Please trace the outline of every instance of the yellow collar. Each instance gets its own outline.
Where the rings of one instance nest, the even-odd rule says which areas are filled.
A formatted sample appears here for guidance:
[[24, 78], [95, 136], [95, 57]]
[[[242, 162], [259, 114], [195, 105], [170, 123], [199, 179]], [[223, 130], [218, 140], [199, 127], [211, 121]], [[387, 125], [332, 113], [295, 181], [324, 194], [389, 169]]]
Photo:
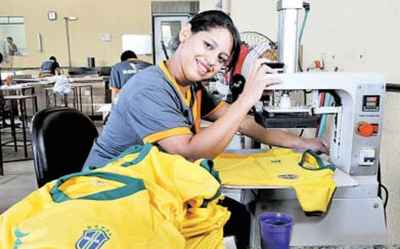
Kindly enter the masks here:
[[176, 80], [172, 75], [168, 69], [166, 65], [166, 61], [162, 61], [159, 66], [161, 70], [164, 74], [168, 81], [176, 90], [179, 94], [185, 105], [188, 107], [190, 106], [191, 99], [192, 97], [191, 88], [187, 88], [189, 89], [185, 92], [182, 91], [182, 89], [176, 81]]

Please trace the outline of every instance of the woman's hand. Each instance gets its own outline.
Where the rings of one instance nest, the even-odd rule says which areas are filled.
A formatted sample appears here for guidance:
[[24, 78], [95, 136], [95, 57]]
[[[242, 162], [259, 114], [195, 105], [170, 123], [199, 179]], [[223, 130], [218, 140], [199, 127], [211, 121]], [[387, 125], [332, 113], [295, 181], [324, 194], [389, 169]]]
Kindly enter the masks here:
[[267, 78], [267, 73], [272, 73], [275, 71], [265, 64], [265, 63], [269, 61], [268, 59], [262, 58], [256, 61], [251, 68], [245, 83], [243, 91], [238, 99], [239, 99], [245, 103], [251, 108], [261, 97], [265, 89], [270, 86], [281, 83], [278, 78], [271, 78], [270, 74]]
[[324, 141], [318, 138], [306, 139], [303, 138], [302, 141], [296, 149], [300, 149], [305, 150], [310, 149], [317, 152], [327, 153], [328, 155], [329, 151], [329, 148]]

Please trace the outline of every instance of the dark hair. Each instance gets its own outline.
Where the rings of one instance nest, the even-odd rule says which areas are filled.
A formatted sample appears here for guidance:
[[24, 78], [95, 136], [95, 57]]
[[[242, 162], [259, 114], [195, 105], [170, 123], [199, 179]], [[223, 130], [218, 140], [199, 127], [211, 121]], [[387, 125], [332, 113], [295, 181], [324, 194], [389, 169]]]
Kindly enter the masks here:
[[57, 62], [57, 60], [55, 56], [51, 56], [50, 55], [49, 60], [55, 60], [53, 61]]
[[130, 50], [127, 50], [123, 52], [120, 57], [121, 62], [125, 61], [129, 59], [136, 59], [137, 57], [137, 56], [134, 52]]
[[228, 70], [229, 69], [233, 68], [237, 61], [239, 56], [240, 50], [240, 45], [241, 41], [240, 39], [240, 35], [238, 31], [233, 23], [232, 19], [225, 13], [221, 11], [215, 10], [210, 10], [199, 13], [192, 17], [192, 18], [189, 22], [191, 25], [191, 32], [196, 33], [202, 31], [208, 31], [213, 28], [224, 28], [228, 30], [231, 34], [233, 39], [232, 54], [231, 60], [228, 66]]

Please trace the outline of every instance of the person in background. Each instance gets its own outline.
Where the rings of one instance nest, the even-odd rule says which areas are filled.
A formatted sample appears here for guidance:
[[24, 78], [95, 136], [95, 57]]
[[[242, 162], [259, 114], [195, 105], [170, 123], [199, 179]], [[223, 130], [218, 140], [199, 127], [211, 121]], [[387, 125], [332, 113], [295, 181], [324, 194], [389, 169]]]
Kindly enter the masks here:
[[111, 70], [110, 84], [112, 93], [112, 101], [115, 102], [117, 98], [118, 93], [131, 77], [141, 70], [151, 65], [152, 64], [137, 59], [137, 55], [131, 50], [126, 50], [121, 54], [120, 58], [121, 62], [114, 65]]
[[[265, 65], [266, 59], [259, 59], [253, 64], [242, 92], [236, 101], [231, 104], [219, 100], [207, 93], [201, 82], [211, 79], [219, 72], [232, 70], [237, 60], [240, 49], [240, 36], [230, 17], [223, 12], [214, 10], [198, 13], [182, 28], [179, 34], [180, 43], [175, 53], [167, 60], [156, 66], [148, 67], [131, 78], [119, 94], [119, 100], [113, 107], [108, 121], [99, 137], [95, 141], [84, 166], [84, 171], [104, 166], [130, 147], [137, 144], [150, 143], [159, 146], [164, 152], [181, 155], [188, 160], [194, 160], [202, 158], [213, 159], [223, 152], [230, 142], [235, 133], [239, 131], [264, 143], [278, 146], [327, 152], [325, 145], [318, 139], [305, 139], [284, 131], [267, 129], [257, 124], [252, 116], [248, 115], [249, 110], [258, 102], [266, 88], [280, 82], [266, 77], [266, 73], [274, 71]], [[233, 213], [224, 228], [225, 235], [235, 235], [238, 242], [238, 248], [246, 248], [249, 242], [250, 226], [250, 216], [243, 205], [227, 197], [220, 203]], [[199, 127], [201, 118], [214, 122], [209, 126], [204, 128]]]
[[[16, 102], [5, 101], [3, 91], [0, 91], [0, 117], [1, 115], [0, 128], [10, 127], [10, 123], [6, 123], [11, 117], [11, 111], [12, 109], [14, 115], [18, 117], [18, 106]], [[7, 75], [4, 80], [5, 81], [2, 80], [1, 71], [1, 66], [0, 68], [0, 86], [11, 86], [13, 82], [12, 76], [11, 75]], [[2, 53], [0, 53], [0, 66], [3, 61], [4, 58]], [[19, 123], [16, 123], [17, 128], [20, 124], [20, 120], [16, 119], [14, 120], [18, 122]], [[13, 94], [16, 92], [12, 91], [9, 91], [9, 94]]]
[[13, 38], [11, 37], [6, 37], [6, 38], [2, 43], [1, 47], [1, 51], [3, 55], [3, 62], [10, 67], [14, 66], [13, 65], [13, 57], [20, 54], [17, 46], [14, 42]]
[[60, 75], [61, 73], [61, 69], [59, 64], [55, 56], [50, 56], [48, 60], [44, 61], [41, 65], [41, 69], [40, 76], [55, 75]]
[[6, 38], [7, 54], [11, 56], [19, 55], [19, 52], [17, 47], [12, 37], [8, 37]]

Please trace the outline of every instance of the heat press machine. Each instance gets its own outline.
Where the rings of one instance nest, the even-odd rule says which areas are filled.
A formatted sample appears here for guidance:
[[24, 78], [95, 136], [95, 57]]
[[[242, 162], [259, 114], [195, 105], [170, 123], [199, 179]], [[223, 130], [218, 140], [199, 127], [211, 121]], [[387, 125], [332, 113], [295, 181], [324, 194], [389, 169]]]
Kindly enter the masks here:
[[[290, 214], [294, 219], [291, 246], [375, 245], [384, 245], [386, 238], [386, 226], [384, 206], [379, 194], [379, 162], [385, 89], [385, 83], [383, 75], [376, 73], [298, 72], [298, 52], [299, 48], [298, 21], [299, 11], [308, 5], [299, 0], [279, 0], [277, 4], [279, 15], [278, 49], [279, 61], [283, 66], [283, 73], [271, 75], [271, 77], [280, 78], [283, 83], [267, 88], [261, 101], [255, 108], [254, 115], [258, 123], [269, 128], [314, 128], [320, 131], [323, 124], [329, 124], [329, 129], [325, 129], [325, 135], [330, 147], [328, 160], [337, 167], [335, 175], [336, 189], [327, 212], [320, 216], [307, 216], [301, 208], [292, 189], [272, 186], [225, 186], [226, 193], [234, 193], [233, 189], [241, 189], [241, 194], [235, 197], [245, 203], [253, 201], [250, 249], [261, 249], [258, 216], [265, 211], [280, 212]], [[254, 48], [244, 60], [242, 74], [245, 79], [249, 67], [262, 52]], [[321, 101], [322, 96], [331, 101]], [[298, 99], [304, 92], [306, 97]]]

